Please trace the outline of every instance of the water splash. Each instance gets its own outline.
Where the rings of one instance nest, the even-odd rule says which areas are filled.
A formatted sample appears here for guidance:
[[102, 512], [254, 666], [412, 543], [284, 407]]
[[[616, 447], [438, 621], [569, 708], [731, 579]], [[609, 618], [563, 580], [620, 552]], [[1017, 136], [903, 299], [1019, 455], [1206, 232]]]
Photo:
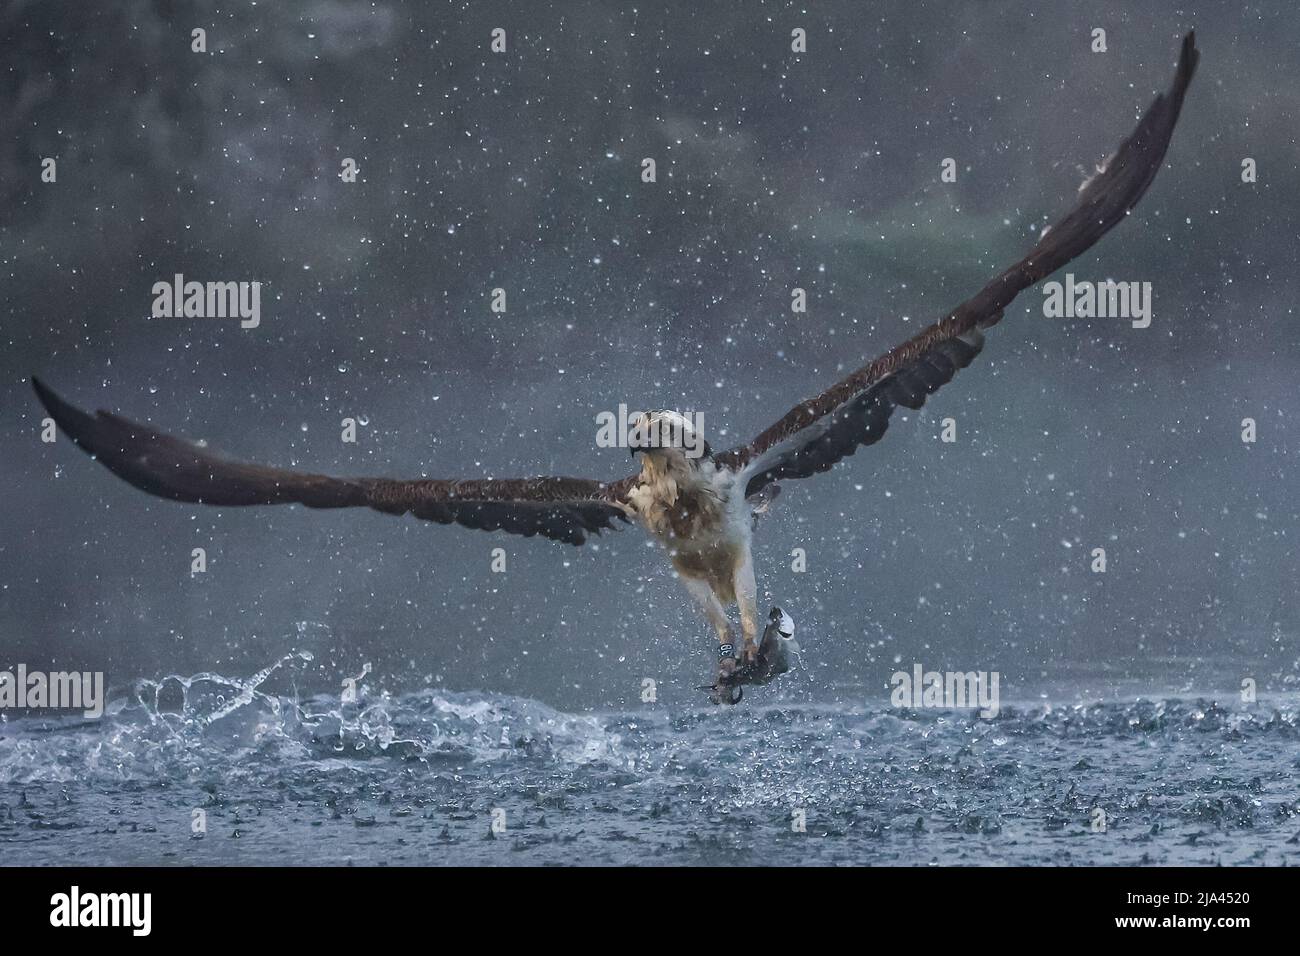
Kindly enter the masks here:
[[128, 697], [110, 702], [101, 721], [55, 718], [20, 718], [9, 722], [0, 743], [0, 781], [149, 780], [219, 776], [223, 768], [240, 767], [249, 757], [286, 767], [309, 768], [323, 760], [384, 758], [439, 763], [531, 759], [574, 765], [597, 760], [619, 761], [618, 734], [608, 732], [595, 717], [565, 715], [533, 700], [425, 691], [400, 695], [371, 688], [364, 680], [372, 672], [369, 664], [336, 695], [281, 696], [265, 688], [275, 674], [315, 660], [310, 651], [293, 651], [245, 678], [212, 672], [137, 680]]
[[[1004, 707], [997, 720], [983, 721], [966, 712], [895, 710], [833, 704], [669, 711], [658, 707], [605, 715], [568, 715], [531, 699], [428, 690], [396, 695], [358, 683], [356, 699], [324, 694], [301, 700], [270, 693], [271, 677], [311, 659], [299, 651], [243, 679], [207, 673], [140, 683], [138, 699], [120, 701], [103, 720], [20, 718], [0, 727], [0, 781], [14, 797], [0, 803], [0, 842], [33, 860], [73, 862], [91, 846], [99, 859], [158, 863], [176, 844], [122, 827], [127, 820], [188, 838], [189, 813], [197, 806], [267, 862], [309, 862], [321, 845], [352, 846], [365, 862], [500, 861], [502, 851], [534, 862], [858, 862], [1127, 863], [1300, 862], [1300, 805], [1293, 783], [1300, 724], [1294, 695], [1246, 707], [1203, 699]], [[488, 813], [504, 808], [511, 826], [507, 841], [483, 841]], [[1097, 837], [1090, 829], [1095, 809], [1103, 808], [1111, 836]], [[790, 836], [795, 812], [807, 820], [807, 837]]]
[[[283, 666], [293, 661], [310, 662], [315, 658], [311, 652], [301, 651], [288, 654], [247, 678], [234, 678], [210, 672], [206, 672], [191, 676], [169, 675], [158, 681], [142, 680], [135, 684], [135, 698], [151, 721], [169, 723], [178, 717], [183, 726], [202, 729], [259, 700], [266, 703], [278, 717], [281, 709], [280, 698], [258, 692], [258, 688]], [[216, 688], [230, 688], [230, 695], [218, 690], [215, 696], [216, 708], [205, 712], [197, 699], [191, 699], [195, 692], [202, 684], [209, 684]], [[181, 708], [178, 716], [164, 708], [163, 697], [164, 689], [179, 686], [182, 695]]]

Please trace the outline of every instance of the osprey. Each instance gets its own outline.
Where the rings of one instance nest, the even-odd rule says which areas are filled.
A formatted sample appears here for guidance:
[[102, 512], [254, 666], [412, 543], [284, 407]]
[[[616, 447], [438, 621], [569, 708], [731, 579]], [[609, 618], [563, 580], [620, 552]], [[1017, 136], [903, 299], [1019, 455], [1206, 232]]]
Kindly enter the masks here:
[[[719, 645], [718, 675], [710, 688], [716, 701], [736, 702], [741, 683], [765, 682], [785, 669], [792, 622], [777, 607], [761, 642], [750, 544], [756, 516], [766, 510], [779, 489], [777, 480], [813, 477], [882, 437], [895, 407], [916, 408], [980, 354], [985, 330], [997, 323], [1014, 297], [1086, 251], [1133, 209], [1160, 169], [1199, 55], [1191, 32], [1184, 39], [1172, 87], [1153, 101], [1132, 133], [1080, 189], [1074, 208], [1042, 233], [1036, 247], [935, 324], [791, 410], [747, 444], [715, 453], [694, 430], [690, 419], [668, 411], [647, 413], [637, 422], [630, 454], [640, 457], [640, 472], [612, 481], [564, 477], [444, 480], [334, 477], [237, 462], [213, 454], [205, 448], [101, 410], [92, 416], [69, 404], [33, 377], [35, 391], [53, 419], [80, 447], [130, 484], [160, 497], [221, 507], [298, 503], [313, 508], [369, 507], [380, 512], [527, 536], [540, 535], [577, 546], [618, 521], [639, 523], [665, 547], [676, 572], [714, 629]], [[741, 645], [737, 660], [728, 606], [739, 606]]]

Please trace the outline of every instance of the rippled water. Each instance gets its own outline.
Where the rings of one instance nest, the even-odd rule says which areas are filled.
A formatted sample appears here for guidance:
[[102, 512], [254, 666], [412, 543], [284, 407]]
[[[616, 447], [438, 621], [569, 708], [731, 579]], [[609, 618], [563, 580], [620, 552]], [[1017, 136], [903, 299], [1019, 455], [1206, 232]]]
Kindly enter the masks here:
[[[1227, 707], [1200, 698], [1097, 705], [1007, 707], [991, 722], [965, 712], [876, 710], [841, 706], [762, 706], [607, 714], [567, 715], [532, 700], [427, 691], [398, 697], [365, 694], [344, 706], [335, 698], [286, 699], [258, 689], [276, 669], [294, 666], [296, 654], [244, 680], [207, 674], [139, 685], [132, 700], [118, 700], [101, 720], [26, 718], [0, 723], [0, 840], [4, 863], [274, 863], [501, 864], [850, 863], [895, 864], [1300, 863], [1300, 750], [1295, 697]], [[1093, 832], [1098, 807], [1106, 814], [1105, 832]], [[206, 819], [206, 834], [194, 834], [196, 810]]]

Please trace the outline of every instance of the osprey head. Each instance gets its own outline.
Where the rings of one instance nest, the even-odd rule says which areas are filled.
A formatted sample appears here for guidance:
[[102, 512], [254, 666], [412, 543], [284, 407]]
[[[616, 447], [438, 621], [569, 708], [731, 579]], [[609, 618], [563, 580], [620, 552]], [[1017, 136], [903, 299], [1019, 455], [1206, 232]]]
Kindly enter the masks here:
[[691, 416], [668, 410], [659, 410], [641, 414], [634, 423], [628, 437], [628, 443], [631, 455], [642, 453], [655, 458], [669, 460], [686, 460], [694, 464], [702, 458], [711, 456], [712, 452], [702, 433], [703, 425], [701, 412]]

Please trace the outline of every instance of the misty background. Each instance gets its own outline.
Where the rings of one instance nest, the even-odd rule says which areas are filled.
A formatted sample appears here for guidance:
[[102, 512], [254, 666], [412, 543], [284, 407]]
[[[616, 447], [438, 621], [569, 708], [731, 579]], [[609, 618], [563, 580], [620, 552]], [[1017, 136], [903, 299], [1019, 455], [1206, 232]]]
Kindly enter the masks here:
[[[92, 463], [64, 437], [45, 445], [27, 376], [38, 373], [75, 405], [113, 409], [243, 459], [336, 474], [451, 478], [559, 473], [614, 480], [631, 470], [626, 451], [595, 447], [596, 415], [621, 404], [701, 411], [716, 448], [747, 440], [795, 404], [934, 321], [1025, 251], [1171, 79], [1181, 34], [1194, 27], [1203, 58], [1162, 172], [1134, 214], [1070, 269], [1079, 279], [1152, 282], [1154, 321], [1044, 319], [1040, 288], [1021, 295], [974, 364], [917, 413], [897, 414], [886, 438], [822, 477], [791, 483], [755, 539], [761, 603], [783, 605], [798, 622], [806, 669], [757, 696], [886, 701], [889, 674], [912, 667], [1000, 670], [1003, 698], [1171, 689], [1232, 691], [1248, 675], [1265, 691], [1295, 689], [1300, 336], [1297, 326], [1297, 10], [1292, 4], [960, 3], [472, 3], [5, 3], [0, 8], [0, 449], [0, 667], [106, 670], [109, 683], [210, 670], [245, 677], [294, 649], [316, 655], [291, 677], [304, 690], [331, 689], [372, 663], [371, 686], [515, 693], [568, 709], [634, 705], [648, 676], [665, 703], [699, 703], [716, 644], [657, 548], [636, 528], [578, 547], [355, 511], [208, 508], [152, 499]], [[185, 279], [263, 282], [259, 329], [220, 319], [150, 319], [153, 283]], [[355, 446], [339, 441], [343, 417], [364, 418]], [[792, 287], [808, 289], [808, 314], [790, 312]], [[207, 549], [208, 573], [190, 575], [192, 548]], [[958, 442], [939, 442], [942, 418], [957, 419]], [[1092, 548], [1106, 547], [1108, 573], [1090, 572]], [[641, 158], [657, 160], [658, 183], [641, 183]], [[190, 52], [192, 28], [207, 30], [207, 55]], [[42, 158], [57, 159], [57, 183], [40, 182]], [[957, 183], [939, 181], [943, 158], [957, 159]], [[506, 314], [488, 309], [496, 286], [508, 290]], [[489, 51], [492, 28], [507, 30], [507, 52]], [[507, 573], [491, 573], [491, 550], [507, 550]], [[338, 177], [345, 156], [358, 161], [357, 183]], [[1243, 158], [1257, 161], [1258, 183], [1241, 183]], [[808, 52], [791, 53], [793, 28], [807, 30]], [[1093, 27], [1106, 29], [1108, 52], [1091, 52]], [[1258, 442], [1241, 442], [1244, 417], [1258, 421]], [[806, 549], [807, 573], [791, 572], [792, 549]]]

